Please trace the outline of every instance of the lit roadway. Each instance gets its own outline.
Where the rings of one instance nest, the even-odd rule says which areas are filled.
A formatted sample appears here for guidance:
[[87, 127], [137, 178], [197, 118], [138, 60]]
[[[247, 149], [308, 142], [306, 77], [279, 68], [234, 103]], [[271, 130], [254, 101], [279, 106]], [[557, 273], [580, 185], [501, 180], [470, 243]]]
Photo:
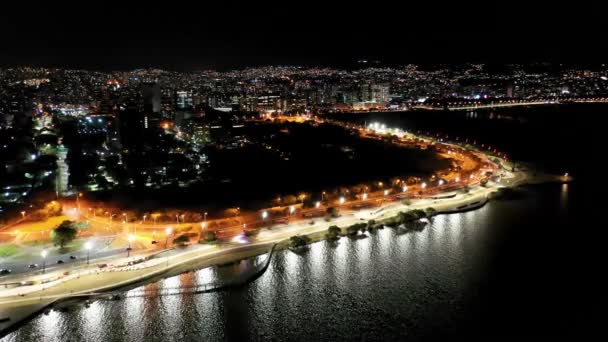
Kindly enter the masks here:
[[[34, 274], [17, 274], [0, 277], [0, 283], [7, 285], [0, 289], [0, 315], [18, 317], [21, 309], [27, 311], [61, 298], [99, 292], [129, 284], [148, 277], [162, 275], [178, 266], [207, 266], [246, 253], [251, 255], [262, 253], [273, 243], [283, 241], [296, 234], [309, 234], [327, 231], [328, 227], [334, 225], [344, 228], [356, 223], [395, 216], [398, 212], [432, 207], [440, 212], [453, 210], [463, 205], [485, 200], [490, 193], [502, 185], [497, 183], [484, 187], [476, 185], [483, 176], [479, 164], [467, 162], [471, 176], [461, 180], [453, 173], [445, 177], [447, 183], [419, 184], [408, 186], [401, 191], [390, 188], [361, 195], [355, 200], [335, 199], [328, 205], [338, 208], [340, 216], [332, 219], [327, 223], [324, 219], [326, 206], [308, 209], [295, 206], [288, 218], [288, 223], [270, 225], [270, 221], [278, 217], [261, 218], [264, 211], [244, 214], [236, 218], [240, 224], [218, 228], [217, 233], [225, 233], [221, 243], [210, 245], [193, 244], [185, 248], [164, 250], [164, 242], [173, 238], [175, 234], [165, 235], [164, 230], [167, 224], [139, 223], [120, 223], [104, 217], [86, 216], [94, 231], [108, 235], [119, 233], [117, 239], [136, 232], [137, 246], [144, 246], [127, 257], [123, 248], [101, 252], [92, 251], [90, 265], [82, 262], [83, 257], [81, 252], [79, 265], [53, 265], [43, 275], [39, 270]], [[526, 179], [526, 173], [512, 173], [503, 170], [502, 183], [514, 185]], [[431, 199], [431, 195], [454, 191], [466, 185], [471, 188], [469, 193], [442, 199]], [[468, 150], [448, 148], [451, 157], [463, 160], [463, 165], [467, 164], [466, 157]], [[200, 223], [170, 224], [174, 233], [181, 228], [191, 227], [198, 232], [201, 227]], [[245, 227], [261, 229], [254, 238], [247, 238], [242, 233]], [[149, 248], [153, 230], [158, 234], [156, 249]], [[481, 156], [484, 164], [493, 166], [494, 172], [500, 168]], [[16, 286], [8, 284], [22, 281], [32, 282]], [[402, 198], [411, 199], [409, 205], [401, 203]], [[136, 260], [142, 261], [131, 265], [127, 264]], [[103, 269], [97, 266], [102, 263], [106, 265]], [[53, 260], [48, 257], [47, 264]], [[0, 329], [5, 327], [3, 322]]]

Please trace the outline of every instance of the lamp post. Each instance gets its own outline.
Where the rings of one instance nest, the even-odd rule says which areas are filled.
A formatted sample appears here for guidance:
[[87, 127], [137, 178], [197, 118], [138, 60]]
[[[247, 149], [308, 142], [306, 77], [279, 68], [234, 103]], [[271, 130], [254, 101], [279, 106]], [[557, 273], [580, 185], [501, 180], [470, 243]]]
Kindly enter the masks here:
[[43, 268], [42, 273], [45, 273], [45, 266], [46, 258], [48, 254], [48, 251], [45, 249], [44, 248], [41, 252], [41, 255], [43, 264]]
[[25, 217], [26, 211], [21, 211], [22, 219], [26, 218]]
[[135, 236], [133, 234], [129, 234], [128, 237], [128, 246], [127, 253], [128, 251], [127, 257], [131, 256], [130, 255], [130, 252], [132, 248], [131, 247], [131, 243], [135, 240]]
[[368, 196], [368, 194], [367, 193], [363, 193], [362, 198], [363, 200], [367, 200]]
[[261, 214], [261, 216], [264, 221], [266, 220], [268, 216], [268, 212], [267, 211], [263, 211]]
[[92, 243], [89, 241], [87, 241], [84, 246], [87, 251], [87, 260], [86, 258], [87, 265], [89, 265], [89, 261], [90, 251], [92, 247]]
[[320, 201], [318, 201], [315, 203], [315, 207], [318, 208], [319, 208], [321, 204]]
[[342, 195], [339, 199], [339, 204], [342, 205], [345, 203], [345, 199]]
[[81, 207], [80, 209], [80, 207], [79, 198], [83, 196], [83, 195], [80, 191], [77, 195], [77, 198], [76, 196], [78, 211], [80, 212]]
[[165, 250], [168, 246], [168, 241], [169, 237], [172, 233], [172, 228], [168, 227], [165, 230], [166, 235]]
[[[165, 231], [166, 235], [165, 249], [167, 248], [169, 236], [172, 234], [172, 230], [169, 226]], [[166, 253], [166, 266], [170, 265], [169, 264], [169, 256], [167, 251]]]
[[290, 215], [293, 215], [294, 211], [295, 213], [295, 208], [294, 206], [290, 206], [289, 211]]

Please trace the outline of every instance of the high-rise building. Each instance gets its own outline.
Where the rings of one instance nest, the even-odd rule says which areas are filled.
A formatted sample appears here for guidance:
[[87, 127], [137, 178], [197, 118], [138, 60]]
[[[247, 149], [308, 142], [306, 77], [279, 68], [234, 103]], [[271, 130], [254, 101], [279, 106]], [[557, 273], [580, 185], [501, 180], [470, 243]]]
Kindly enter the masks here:
[[143, 149], [144, 137], [144, 131], [146, 128], [146, 116], [143, 112], [139, 111], [132, 107], [128, 107], [121, 110], [118, 115], [118, 130], [120, 139], [119, 139], [123, 149], [131, 151], [137, 151]]
[[371, 86], [371, 100], [377, 103], [384, 104], [389, 102], [389, 85], [387, 84], [375, 84]]
[[192, 91], [177, 91], [176, 94], [176, 98], [177, 108], [181, 110], [192, 109], [193, 107], [193, 96]]
[[160, 87], [158, 83], [141, 83], [141, 92], [143, 103], [143, 109], [145, 112], [156, 113], [161, 113], [161, 92]]

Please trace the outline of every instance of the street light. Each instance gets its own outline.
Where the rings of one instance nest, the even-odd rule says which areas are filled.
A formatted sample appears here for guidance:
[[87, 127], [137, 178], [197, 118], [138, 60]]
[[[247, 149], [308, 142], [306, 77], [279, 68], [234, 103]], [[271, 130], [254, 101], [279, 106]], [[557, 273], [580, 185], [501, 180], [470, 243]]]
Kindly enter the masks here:
[[443, 185], [444, 183], [444, 182], [441, 178], [438, 182], [439, 186]]
[[26, 211], [21, 211], [22, 219], [26, 218], [25, 217]]
[[44, 248], [41, 252], [41, 254], [43, 261], [43, 268], [42, 272], [45, 273], [45, 266], [46, 258], [48, 254], [48, 251], [45, 249]]
[[341, 206], [343, 204], [345, 203], [345, 199], [343, 196], [339, 198], [339, 202]]
[[268, 213], [267, 211], [263, 211], [261, 215], [263, 220], [264, 220], [268, 217]]
[[89, 261], [90, 251], [92, 247], [92, 243], [89, 241], [87, 241], [84, 246], [87, 251], [87, 265], [89, 265]]
[[143, 222], [144, 224], [147, 216], [147, 215], [143, 215]]
[[423, 182], [421, 185], [421, 186], [424, 190], [427, 186], [426, 182]]
[[402, 192], [406, 192], [408, 189], [408, 187], [407, 186], [403, 186], [402, 188]]
[[128, 237], [128, 243], [129, 243], [127, 251], [128, 251], [128, 255], [126, 256], [129, 257], [130, 255], [131, 247], [131, 243], [135, 240], [135, 236], [133, 234], [129, 234]]
[[289, 210], [290, 214], [290, 215], [294, 213], [295, 212], [295, 208], [294, 206], [290, 206]]
[[363, 201], [364, 200], [367, 200], [368, 196], [367, 192], [366, 194], [365, 192], [362, 196]]
[[319, 208], [321, 204], [320, 201], [317, 201], [315, 204], [315, 208]]
[[165, 248], [167, 248], [168, 244], [168, 239], [169, 237], [172, 233], [172, 229], [171, 227], [167, 227], [165, 230], [166, 236]]
[[79, 198], [83, 196], [83, 195], [80, 191], [77, 195], [76, 200], [77, 198], [77, 204], [78, 210], [80, 213], [80, 207]]
[[384, 190], [384, 196], [387, 196], [389, 192], [388, 188], [387, 190]]

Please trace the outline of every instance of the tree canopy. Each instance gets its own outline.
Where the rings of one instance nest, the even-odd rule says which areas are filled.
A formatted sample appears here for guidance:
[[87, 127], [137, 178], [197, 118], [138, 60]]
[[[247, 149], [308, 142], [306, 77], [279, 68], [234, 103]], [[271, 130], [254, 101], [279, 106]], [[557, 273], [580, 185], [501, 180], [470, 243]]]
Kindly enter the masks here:
[[73, 221], [65, 220], [56, 228], [52, 232], [51, 237], [53, 242], [55, 246], [59, 246], [60, 248], [64, 248], [64, 246], [72, 241], [76, 238], [78, 231]]

